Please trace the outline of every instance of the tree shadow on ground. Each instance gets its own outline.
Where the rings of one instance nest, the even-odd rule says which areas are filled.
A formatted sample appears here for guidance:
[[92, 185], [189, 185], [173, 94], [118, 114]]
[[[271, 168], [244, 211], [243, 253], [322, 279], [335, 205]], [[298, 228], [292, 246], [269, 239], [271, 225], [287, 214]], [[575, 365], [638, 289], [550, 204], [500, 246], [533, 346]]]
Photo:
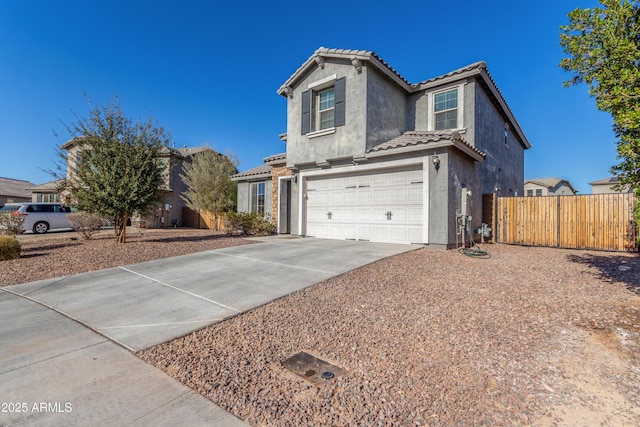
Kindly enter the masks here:
[[53, 244], [49, 244], [40, 246], [27, 247], [23, 247], [22, 252], [23, 253], [36, 252], [51, 251], [56, 249], [80, 245], [81, 244], [78, 240], [69, 241], [64, 243]]
[[24, 258], [26, 259], [31, 258], [35, 258], [48, 255], [48, 253], [36, 252], [37, 253], [22, 254], [21, 253], [20, 258]]
[[626, 284], [628, 289], [640, 295], [640, 257], [636, 256], [604, 254], [602, 255], [590, 253], [582, 255], [567, 255], [568, 261], [585, 265], [597, 269], [599, 277], [603, 280], [610, 282], [621, 282]]
[[132, 236], [126, 240], [130, 241], [157, 242], [165, 243], [180, 242], [191, 242], [214, 241], [233, 238], [242, 238], [247, 236], [223, 234], [210, 234], [212, 235], [196, 236], [174, 236], [176, 237], [169, 236], [146, 238], [144, 236]]

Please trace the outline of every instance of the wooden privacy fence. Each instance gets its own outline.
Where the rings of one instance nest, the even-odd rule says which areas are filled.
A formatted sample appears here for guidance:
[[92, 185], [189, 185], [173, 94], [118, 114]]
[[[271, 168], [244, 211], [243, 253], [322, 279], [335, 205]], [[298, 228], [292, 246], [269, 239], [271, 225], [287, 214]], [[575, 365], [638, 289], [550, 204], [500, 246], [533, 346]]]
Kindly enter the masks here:
[[624, 194], [609, 194], [566, 196], [520, 197], [493, 197], [494, 216], [493, 220], [494, 238], [496, 242], [525, 245], [581, 249], [591, 249], [613, 251], [634, 251], [638, 250], [636, 238], [638, 232], [634, 225], [633, 216], [634, 196], [630, 193]]
[[202, 211], [195, 211], [187, 207], [183, 207], [183, 225], [187, 227], [191, 227], [201, 229], [222, 230], [222, 219], [218, 216], [217, 221], [212, 212]]

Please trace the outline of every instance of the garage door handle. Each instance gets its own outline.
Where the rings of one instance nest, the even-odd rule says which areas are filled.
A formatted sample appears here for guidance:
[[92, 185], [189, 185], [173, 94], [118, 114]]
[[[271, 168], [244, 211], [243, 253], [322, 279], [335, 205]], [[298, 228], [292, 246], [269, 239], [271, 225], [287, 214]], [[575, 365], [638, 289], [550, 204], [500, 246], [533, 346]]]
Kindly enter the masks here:
[[331, 211], [330, 213], [329, 211], [327, 214], [328, 219], [331, 219], [332, 215]]
[[391, 210], [390, 212], [389, 210], [386, 214], [387, 220], [391, 220], [392, 214]]

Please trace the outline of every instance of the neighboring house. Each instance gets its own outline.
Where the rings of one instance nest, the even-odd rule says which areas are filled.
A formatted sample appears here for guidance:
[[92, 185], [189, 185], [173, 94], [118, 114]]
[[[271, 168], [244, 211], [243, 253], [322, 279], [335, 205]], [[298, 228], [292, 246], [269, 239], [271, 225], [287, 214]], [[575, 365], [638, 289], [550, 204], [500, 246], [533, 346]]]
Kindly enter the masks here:
[[537, 178], [530, 180], [526, 180], [524, 184], [525, 196], [542, 196], [575, 195], [577, 192], [569, 181], [557, 178]]
[[31, 202], [42, 202], [61, 203], [61, 198], [62, 186], [65, 180], [59, 179], [61, 180], [56, 180], [45, 183], [28, 188], [27, 190], [31, 192]]
[[592, 194], [598, 194], [621, 193], [631, 193], [632, 189], [629, 185], [625, 186], [620, 190], [616, 190], [612, 187], [619, 183], [619, 179], [616, 177], [610, 177], [588, 183], [592, 186]]
[[[371, 51], [319, 48], [277, 91], [287, 99], [286, 166], [292, 175], [278, 177], [277, 188], [272, 189], [272, 206], [277, 207], [278, 232], [306, 236], [386, 242], [427, 244], [434, 247], [450, 248], [456, 245], [461, 222], [474, 229], [482, 225], [482, 195], [498, 192], [503, 195], [522, 193], [524, 177], [524, 150], [531, 146], [483, 62], [475, 63], [440, 76], [412, 84]], [[239, 201], [250, 199], [250, 179], [238, 180]]]
[[161, 202], [157, 203], [148, 216], [146, 225], [150, 228], [158, 228], [184, 225], [183, 214], [187, 204], [180, 197], [188, 188], [180, 176], [184, 171], [184, 164], [192, 161], [192, 156], [206, 149], [205, 147], [187, 148], [186, 146], [179, 149], [164, 147], [160, 158], [164, 160], [165, 168], [164, 182], [160, 189], [162, 196]]
[[[186, 204], [180, 196], [187, 190], [187, 186], [179, 176], [184, 173], [184, 163], [192, 161], [192, 156], [206, 149], [205, 147], [185, 148], [174, 148], [164, 147], [159, 158], [163, 163], [165, 168], [164, 181], [159, 189], [161, 196], [161, 201], [156, 203], [145, 218], [136, 217], [132, 219], [132, 224], [137, 225], [141, 219], [146, 219], [145, 225], [150, 228], [157, 228], [179, 226], [184, 225], [183, 215]], [[74, 140], [70, 140], [61, 147], [69, 152], [67, 164], [67, 176], [73, 174], [78, 153]]]
[[0, 178], [0, 208], [7, 203], [31, 202], [31, 192], [27, 189], [36, 185], [27, 181], [8, 178]]

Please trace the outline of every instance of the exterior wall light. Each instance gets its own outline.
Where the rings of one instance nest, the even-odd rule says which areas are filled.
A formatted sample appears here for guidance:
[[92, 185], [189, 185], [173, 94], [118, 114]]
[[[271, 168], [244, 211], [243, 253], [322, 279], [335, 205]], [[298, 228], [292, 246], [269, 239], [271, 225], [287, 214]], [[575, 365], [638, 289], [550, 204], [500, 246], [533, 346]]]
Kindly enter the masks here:
[[434, 153], [432, 156], [432, 162], [436, 171], [438, 171], [440, 167], [440, 160], [437, 154]]

